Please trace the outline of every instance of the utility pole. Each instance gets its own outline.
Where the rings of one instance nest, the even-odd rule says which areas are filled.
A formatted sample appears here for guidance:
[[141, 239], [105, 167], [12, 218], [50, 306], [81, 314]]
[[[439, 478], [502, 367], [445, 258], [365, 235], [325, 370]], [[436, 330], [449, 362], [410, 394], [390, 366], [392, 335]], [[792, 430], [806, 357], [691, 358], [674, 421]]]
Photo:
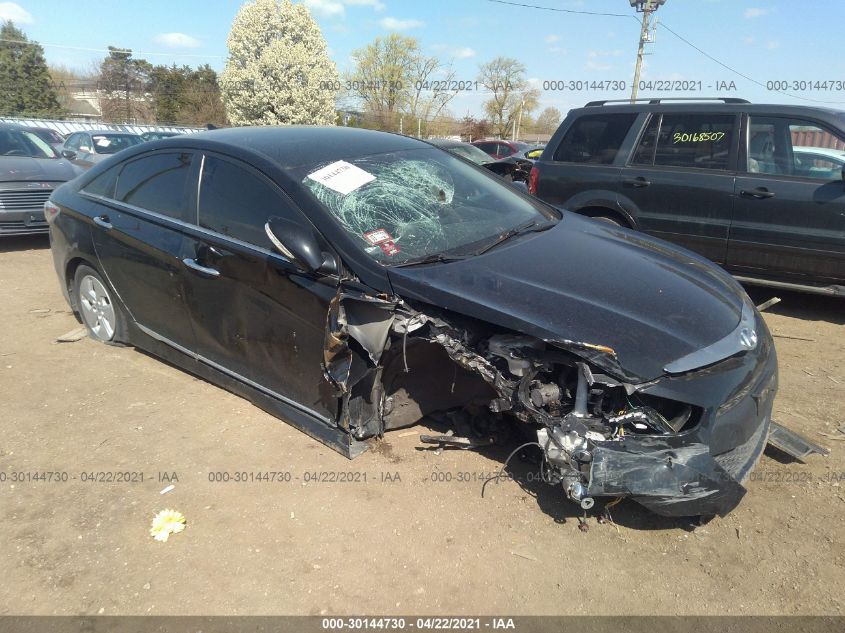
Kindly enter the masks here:
[[649, 34], [651, 26], [651, 16], [659, 7], [665, 4], [666, 0], [629, 0], [631, 6], [635, 8], [637, 12], [642, 12], [642, 20], [634, 78], [632, 86], [631, 97], [632, 102], [636, 100], [640, 78], [645, 44], [651, 42]]
[[516, 136], [515, 141], [519, 139], [520, 134], [521, 130], [521, 122], [525, 101], [523, 97], [521, 104], [517, 122], [516, 132]]

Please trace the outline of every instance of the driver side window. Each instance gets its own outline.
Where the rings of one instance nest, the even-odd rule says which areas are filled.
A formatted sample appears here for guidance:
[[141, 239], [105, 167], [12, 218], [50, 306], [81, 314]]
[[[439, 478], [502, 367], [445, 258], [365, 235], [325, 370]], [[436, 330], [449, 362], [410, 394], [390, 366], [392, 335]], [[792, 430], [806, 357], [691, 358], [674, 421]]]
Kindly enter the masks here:
[[74, 151], [78, 151], [79, 147], [79, 143], [82, 135], [78, 133], [73, 133], [67, 140], [64, 144], [65, 149]]
[[275, 186], [258, 173], [229, 161], [207, 154], [203, 164], [199, 193], [198, 220], [200, 226], [216, 232], [271, 251], [276, 251], [265, 231], [265, 225], [269, 217], [277, 216], [302, 224], [307, 222]]

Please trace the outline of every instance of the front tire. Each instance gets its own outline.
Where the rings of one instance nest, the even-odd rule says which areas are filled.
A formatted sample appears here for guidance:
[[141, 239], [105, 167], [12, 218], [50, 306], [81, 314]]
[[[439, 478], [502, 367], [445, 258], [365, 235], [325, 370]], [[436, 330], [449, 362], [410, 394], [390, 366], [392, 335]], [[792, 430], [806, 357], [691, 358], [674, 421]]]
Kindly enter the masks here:
[[126, 332], [125, 321], [121, 308], [114, 300], [112, 291], [97, 271], [86, 265], [80, 265], [77, 269], [74, 276], [74, 299], [83, 322], [92, 338], [103, 343], [116, 344], [124, 341]]

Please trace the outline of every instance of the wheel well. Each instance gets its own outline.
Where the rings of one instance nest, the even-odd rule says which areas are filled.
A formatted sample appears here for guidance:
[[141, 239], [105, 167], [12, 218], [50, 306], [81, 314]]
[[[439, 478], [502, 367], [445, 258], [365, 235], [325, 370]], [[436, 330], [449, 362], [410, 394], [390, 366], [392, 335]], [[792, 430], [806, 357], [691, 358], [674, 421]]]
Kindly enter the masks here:
[[84, 264], [97, 270], [97, 267], [89, 261], [81, 257], [77, 257], [72, 259], [67, 263], [65, 277], [65, 281], [66, 287], [70, 301], [71, 307], [78, 321], [80, 317], [78, 305], [77, 307], [73, 289], [73, 284], [76, 271], [80, 265]]
[[632, 228], [632, 224], [629, 218], [619, 211], [608, 207], [586, 207], [578, 209], [578, 213], [591, 217], [596, 217], [601, 216], [611, 218], [615, 220], [625, 227]]

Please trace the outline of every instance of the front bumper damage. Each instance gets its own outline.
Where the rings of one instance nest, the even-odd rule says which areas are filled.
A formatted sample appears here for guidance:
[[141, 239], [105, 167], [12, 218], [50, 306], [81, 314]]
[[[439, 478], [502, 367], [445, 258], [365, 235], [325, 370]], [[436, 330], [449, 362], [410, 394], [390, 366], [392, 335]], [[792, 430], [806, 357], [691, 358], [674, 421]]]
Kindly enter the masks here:
[[734, 509], [746, 492], [743, 484], [765, 449], [777, 385], [777, 364], [771, 338], [762, 320], [753, 314], [759, 339], [755, 347], [709, 365], [645, 381], [627, 371], [609, 346], [561, 339], [543, 341], [430, 306], [413, 305], [388, 295], [372, 296], [365, 287], [345, 283], [332, 302], [327, 323], [324, 372], [341, 401], [338, 425], [356, 443], [417, 422], [426, 416], [451, 412], [464, 421], [463, 430], [486, 438], [465, 441], [465, 445], [486, 445], [499, 425], [515, 423], [534, 437], [542, 453], [541, 478], [586, 510], [599, 498], [629, 497], [657, 514], [671, 516], [724, 515]]

